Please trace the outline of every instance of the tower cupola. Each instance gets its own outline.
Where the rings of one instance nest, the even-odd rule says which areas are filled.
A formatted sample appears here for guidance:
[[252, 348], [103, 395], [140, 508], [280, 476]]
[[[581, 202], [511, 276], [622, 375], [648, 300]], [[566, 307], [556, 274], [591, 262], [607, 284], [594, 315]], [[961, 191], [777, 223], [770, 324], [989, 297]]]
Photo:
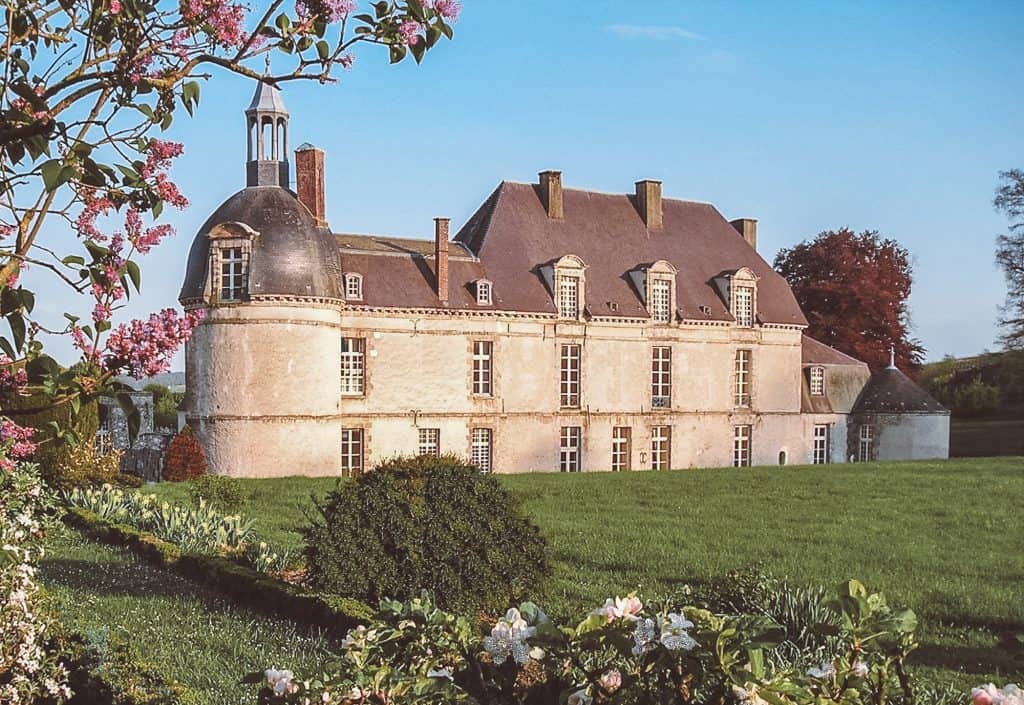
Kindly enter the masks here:
[[260, 79], [252, 100], [245, 112], [247, 127], [247, 149], [246, 186], [272, 186], [289, 187], [289, 166], [287, 158], [287, 138], [289, 114], [283, 103], [280, 89]]

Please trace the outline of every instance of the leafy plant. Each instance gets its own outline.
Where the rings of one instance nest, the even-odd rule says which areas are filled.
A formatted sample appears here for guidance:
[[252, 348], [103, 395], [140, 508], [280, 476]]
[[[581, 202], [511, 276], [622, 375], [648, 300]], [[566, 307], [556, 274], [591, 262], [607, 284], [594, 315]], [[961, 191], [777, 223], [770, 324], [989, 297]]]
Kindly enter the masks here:
[[206, 475], [207, 469], [205, 455], [200, 444], [187, 425], [180, 433], [171, 440], [165, 452], [163, 472], [163, 479], [169, 481], [176, 482], [195, 479]]
[[512, 495], [495, 479], [453, 456], [392, 459], [350, 483], [339, 484], [316, 509], [319, 515], [304, 532], [311, 583], [318, 589], [373, 602], [386, 598], [412, 598], [423, 589], [429, 589], [441, 607], [462, 609], [498, 609], [532, 590], [549, 571], [545, 542], [536, 526], [524, 517]]
[[140, 487], [143, 483], [142, 478], [120, 472], [121, 452], [116, 450], [100, 453], [92, 443], [81, 443], [67, 449], [66, 453], [57, 461], [51, 473], [50, 485], [55, 488], [68, 490], [74, 487], [94, 487], [106, 484], [125, 487]]
[[245, 493], [242, 488], [242, 484], [238, 479], [225, 476], [211, 475], [205, 475], [189, 482], [189, 495], [194, 505], [198, 505], [204, 502], [215, 510], [228, 513], [232, 513], [240, 509], [245, 500]]
[[236, 515], [222, 515], [202, 501], [194, 508], [184, 507], [159, 501], [155, 495], [130, 492], [104, 484], [101, 488], [74, 489], [65, 495], [69, 504], [86, 509], [105, 519], [147, 531], [187, 551], [208, 552], [226, 551], [235, 552], [242, 550], [253, 535], [253, 523]]

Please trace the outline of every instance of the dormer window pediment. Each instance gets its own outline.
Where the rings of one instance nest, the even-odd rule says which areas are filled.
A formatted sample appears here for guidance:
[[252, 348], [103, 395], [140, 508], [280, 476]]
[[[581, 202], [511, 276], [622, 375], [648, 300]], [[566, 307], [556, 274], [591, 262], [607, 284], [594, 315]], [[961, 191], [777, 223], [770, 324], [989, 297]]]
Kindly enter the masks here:
[[759, 315], [757, 303], [757, 285], [759, 278], [748, 267], [743, 267], [731, 273], [724, 273], [713, 279], [727, 305], [738, 327], [752, 327], [761, 320]]
[[585, 308], [585, 272], [587, 265], [582, 259], [574, 255], [569, 254], [562, 257], [551, 265], [541, 267], [541, 273], [550, 287], [559, 317], [564, 319], [577, 320], [581, 319]]
[[210, 239], [208, 279], [204, 298], [210, 303], [238, 303], [248, 298], [250, 269], [253, 241], [260, 234], [244, 223], [233, 221], [215, 225], [206, 236]]

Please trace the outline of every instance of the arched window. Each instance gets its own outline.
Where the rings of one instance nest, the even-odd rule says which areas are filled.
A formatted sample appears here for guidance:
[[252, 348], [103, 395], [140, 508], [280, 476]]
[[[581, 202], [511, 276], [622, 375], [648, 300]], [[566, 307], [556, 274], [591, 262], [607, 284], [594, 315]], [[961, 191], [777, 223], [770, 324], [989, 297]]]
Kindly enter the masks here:
[[345, 290], [345, 296], [346, 300], [363, 300], [363, 279], [361, 275], [356, 273], [347, 273], [344, 278]]
[[493, 286], [491, 281], [484, 279], [476, 280], [476, 299], [478, 305], [484, 305], [488, 306], [492, 305], [493, 301], [492, 291]]
[[730, 311], [739, 327], [753, 327], [757, 317], [757, 292], [756, 288], [758, 279], [750, 269], [743, 267], [735, 272], [730, 278], [729, 285]]
[[263, 160], [271, 159], [274, 152], [273, 148], [274, 132], [272, 120], [268, 117], [264, 117], [261, 126], [261, 139], [259, 147], [259, 154], [258, 159]]
[[277, 152], [275, 158], [283, 161], [287, 154], [287, 137], [286, 122], [284, 118], [279, 118], [277, 122], [277, 131], [278, 131], [276, 144]]

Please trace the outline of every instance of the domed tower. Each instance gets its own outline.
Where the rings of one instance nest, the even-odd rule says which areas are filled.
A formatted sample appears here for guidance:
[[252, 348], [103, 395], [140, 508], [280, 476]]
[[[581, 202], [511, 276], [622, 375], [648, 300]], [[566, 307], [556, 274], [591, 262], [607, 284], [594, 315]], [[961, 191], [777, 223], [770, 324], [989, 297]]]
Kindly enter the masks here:
[[186, 309], [204, 309], [205, 317], [186, 346], [186, 381], [185, 418], [205, 449], [211, 473], [249, 477], [338, 474], [340, 451], [339, 406], [340, 391], [339, 358], [342, 299], [338, 281], [338, 255], [329, 229], [289, 189], [289, 168], [286, 154], [288, 115], [277, 88], [261, 81], [246, 114], [248, 140], [246, 187], [226, 200], [201, 227], [191, 246], [180, 301]]

